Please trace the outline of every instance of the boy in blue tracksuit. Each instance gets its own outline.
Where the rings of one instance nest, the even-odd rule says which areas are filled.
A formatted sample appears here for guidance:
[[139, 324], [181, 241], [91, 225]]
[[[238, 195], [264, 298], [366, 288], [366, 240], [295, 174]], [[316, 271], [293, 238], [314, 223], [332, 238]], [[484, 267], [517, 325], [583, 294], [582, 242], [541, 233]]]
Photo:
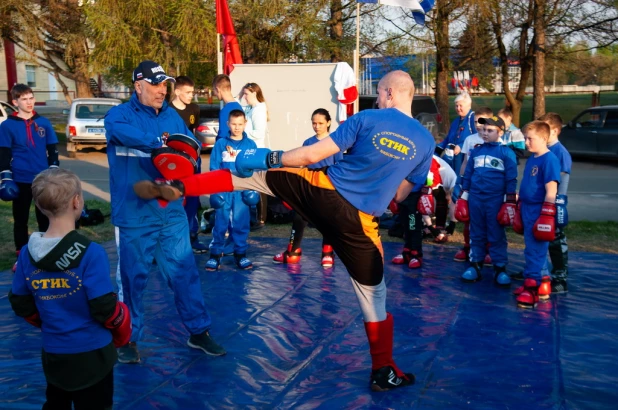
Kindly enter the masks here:
[[509, 213], [514, 216], [515, 208], [517, 180], [517, 167], [515, 154], [499, 141], [504, 132], [505, 126], [500, 117], [492, 116], [487, 118], [480, 118], [478, 122], [484, 126], [481, 135], [484, 143], [471, 151], [462, 182], [463, 193], [456, 203], [456, 215], [465, 219], [469, 208], [470, 232], [470, 258], [471, 266], [461, 275], [464, 282], [475, 282], [481, 280], [481, 272], [486, 251], [486, 243], [490, 245], [488, 250], [494, 265], [494, 282], [501, 286], [509, 286], [511, 282], [506, 272], [507, 256], [507, 243], [504, 225], [510, 225]]
[[549, 244], [549, 253], [552, 266], [551, 277], [551, 287], [552, 293], [564, 293], [568, 291], [567, 283], [568, 269], [568, 247], [566, 235], [564, 229], [568, 223], [568, 215], [567, 208], [568, 200], [567, 195], [572, 165], [572, 159], [570, 154], [563, 144], [559, 142], [558, 137], [562, 129], [563, 123], [562, 119], [558, 113], [549, 112], [538, 119], [546, 123], [550, 126], [550, 136], [548, 142], [548, 149], [558, 158], [560, 165], [560, 181], [556, 198], [556, 238]]
[[135, 92], [128, 102], [112, 108], [105, 118], [112, 212], [112, 223], [119, 229], [119, 262], [123, 300], [131, 311], [133, 329], [130, 343], [119, 349], [119, 361], [123, 363], [138, 363], [140, 359], [137, 344], [142, 337], [144, 326], [144, 307], [143, 298], [152, 264], [156, 260], [158, 268], [174, 292], [176, 306], [184, 325], [190, 334], [188, 345], [212, 355], [223, 355], [226, 351], [210, 337], [211, 319], [206, 309], [202, 292], [199, 275], [190, 242], [189, 227], [186, 214], [181, 201], [175, 201], [163, 204], [156, 200], [144, 200], [136, 197], [132, 186], [136, 181], [144, 179], [153, 180], [163, 177], [152, 162], [151, 151], [162, 146], [164, 136], [179, 133], [188, 136], [192, 135], [182, 119], [165, 101], [168, 81], [175, 81], [167, 75], [159, 64], [149, 60], [141, 62], [133, 73]]
[[[57, 145], [58, 140], [52, 125], [48, 119], [41, 116], [34, 111], [35, 99], [32, 89], [28, 86], [23, 84], [17, 84], [11, 88], [11, 95], [13, 103], [17, 108], [17, 112], [7, 118], [0, 126], [0, 168], [2, 181], [0, 188], [15, 184], [17, 188], [14, 195], [4, 196], [9, 190], [2, 189], [2, 200], [12, 200], [12, 207], [14, 223], [14, 239], [17, 257], [22, 247], [28, 242], [28, 225], [29, 213], [32, 202], [31, 184], [37, 174], [50, 167], [55, 167], [59, 165]], [[35, 206], [35, 213], [39, 231], [46, 232], [49, 223], [48, 218]]]
[[[247, 241], [250, 225], [249, 205], [256, 204], [260, 194], [254, 191], [238, 192], [227, 192], [211, 195], [210, 200], [211, 204], [216, 210], [211, 247], [211, 255], [205, 266], [206, 270], [214, 271], [218, 269], [225, 245], [225, 235], [230, 227], [234, 246], [234, 256], [237, 266], [242, 269], [252, 269], [252, 262], [245, 256], [248, 248]], [[238, 155], [244, 151], [257, 148], [255, 142], [247, 137], [244, 130], [247, 121], [244, 112], [240, 110], [231, 110], [227, 124], [230, 130], [228, 136], [217, 140], [211, 153], [210, 166], [211, 171], [226, 169], [234, 173], [236, 172], [235, 162]]]
[[73, 229], [75, 222], [80, 216], [84, 204], [80, 180], [73, 172], [57, 168], [43, 171], [33, 180], [31, 189], [35, 203], [50, 220], [47, 232], [34, 232], [20, 255], [9, 298], [14, 313], [41, 330], [42, 342], [42, 365], [47, 382], [46, 401], [42, 409], [72, 409], [74, 404], [76, 409], [111, 409], [113, 404], [113, 368], [117, 358], [116, 347], [128, 342], [131, 332], [130, 314], [126, 305], [117, 301], [110, 278], [110, 269], [106, 251]]
[[547, 299], [551, 293], [550, 277], [543, 277], [542, 273], [546, 264], [549, 243], [555, 239], [556, 196], [558, 184], [560, 183], [560, 164], [558, 158], [548, 150], [547, 144], [550, 134], [550, 127], [543, 121], [533, 121], [525, 126], [523, 130], [527, 149], [533, 155], [527, 160], [520, 188], [518, 210], [513, 227], [516, 232], [524, 234], [525, 250], [524, 284], [515, 291], [518, 306], [524, 308], [533, 308], [540, 299]]

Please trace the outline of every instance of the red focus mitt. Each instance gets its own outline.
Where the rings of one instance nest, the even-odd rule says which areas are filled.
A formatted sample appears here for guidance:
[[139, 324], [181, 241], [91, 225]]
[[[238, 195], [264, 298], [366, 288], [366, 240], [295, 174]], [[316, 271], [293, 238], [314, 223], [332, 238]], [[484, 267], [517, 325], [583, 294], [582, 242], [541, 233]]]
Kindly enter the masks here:
[[166, 180], [178, 179], [194, 175], [197, 169], [197, 163], [190, 155], [170, 147], [163, 147], [152, 150], [151, 157], [154, 165]]
[[108, 318], [104, 324], [106, 328], [110, 329], [113, 337], [113, 342], [115, 347], [120, 347], [126, 345], [130, 340], [132, 330], [130, 313], [128, 307], [122, 302], [118, 301], [116, 305], [114, 313]]
[[200, 144], [193, 138], [189, 136], [182, 134], [172, 134], [165, 140], [165, 145], [178, 151], [183, 152], [188, 155], [192, 158], [197, 161], [199, 157], [200, 153]]

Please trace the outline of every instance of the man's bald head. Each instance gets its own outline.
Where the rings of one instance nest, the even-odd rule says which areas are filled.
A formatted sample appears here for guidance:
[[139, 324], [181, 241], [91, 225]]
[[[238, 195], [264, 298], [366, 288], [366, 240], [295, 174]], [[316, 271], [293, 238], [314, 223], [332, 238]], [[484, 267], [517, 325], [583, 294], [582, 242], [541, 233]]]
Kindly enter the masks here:
[[378, 104], [379, 108], [396, 108], [405, 113], [411, 115], [411, 108], [414, 92], [414, 84], [409, 74], [401, 70], [397, 70], [388, 73], [381, 79], [378, 85]]
[[396, 70], [388, 73], [382, 78], [383, 86], [386, 88], [392, 88], [394, 93], [399, 93], [408, 98], [413, 98], [414, 92], [414, 84], [409, 74], [405, 72], [400, 70]]

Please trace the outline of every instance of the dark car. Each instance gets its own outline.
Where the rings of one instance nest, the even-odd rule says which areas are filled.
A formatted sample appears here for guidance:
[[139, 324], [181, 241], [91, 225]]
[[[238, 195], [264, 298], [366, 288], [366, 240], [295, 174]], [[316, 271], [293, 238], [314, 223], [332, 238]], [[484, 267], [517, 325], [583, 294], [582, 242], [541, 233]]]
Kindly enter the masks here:
[[559, 137], [560, 141], [572, 155], [600, 157], [618, 158], [618, 105], [589, 108], [578, 115], [564, 126]]
[[[439, 125], [442, 121], [442, 117], [439, 112], [436, 104], [434, 100], [431, 96], [421, 95], [415, 95], [412, 104], [412, 114], [421, 124], [431, 132], [435, 139], [438, 135], [439, 129]], [[376, 103], [377, 99], [377, 95], [365, 95], [359, 97], [359, 111], [367, 109], [373, 109], [377, 108]]]

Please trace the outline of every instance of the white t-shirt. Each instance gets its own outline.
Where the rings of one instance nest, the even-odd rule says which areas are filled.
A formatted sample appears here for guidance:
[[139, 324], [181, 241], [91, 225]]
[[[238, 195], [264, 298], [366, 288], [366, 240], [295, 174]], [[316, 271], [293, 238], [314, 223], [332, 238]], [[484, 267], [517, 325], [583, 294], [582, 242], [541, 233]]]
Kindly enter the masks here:
[[266, 103], [262, 102], [253, 107], [247, 106], [248, 110], [246, 113], [247, 117], [247, 123], [245, 129], [245, 131], [249, 139], [253, 140], [256, 144], [258, 148], [270, 148], [270, 143], [268, 137], [268, 120]]
[[445, 191], [452, 191], [456, 183], [457, 177], [451, 166], [447, 163], [440, 157], [434, 155], [433, 159], [434, 158], [440, 165], [439, 173], [440, 171], [440, 177], [442, 181], [442, 185]]

